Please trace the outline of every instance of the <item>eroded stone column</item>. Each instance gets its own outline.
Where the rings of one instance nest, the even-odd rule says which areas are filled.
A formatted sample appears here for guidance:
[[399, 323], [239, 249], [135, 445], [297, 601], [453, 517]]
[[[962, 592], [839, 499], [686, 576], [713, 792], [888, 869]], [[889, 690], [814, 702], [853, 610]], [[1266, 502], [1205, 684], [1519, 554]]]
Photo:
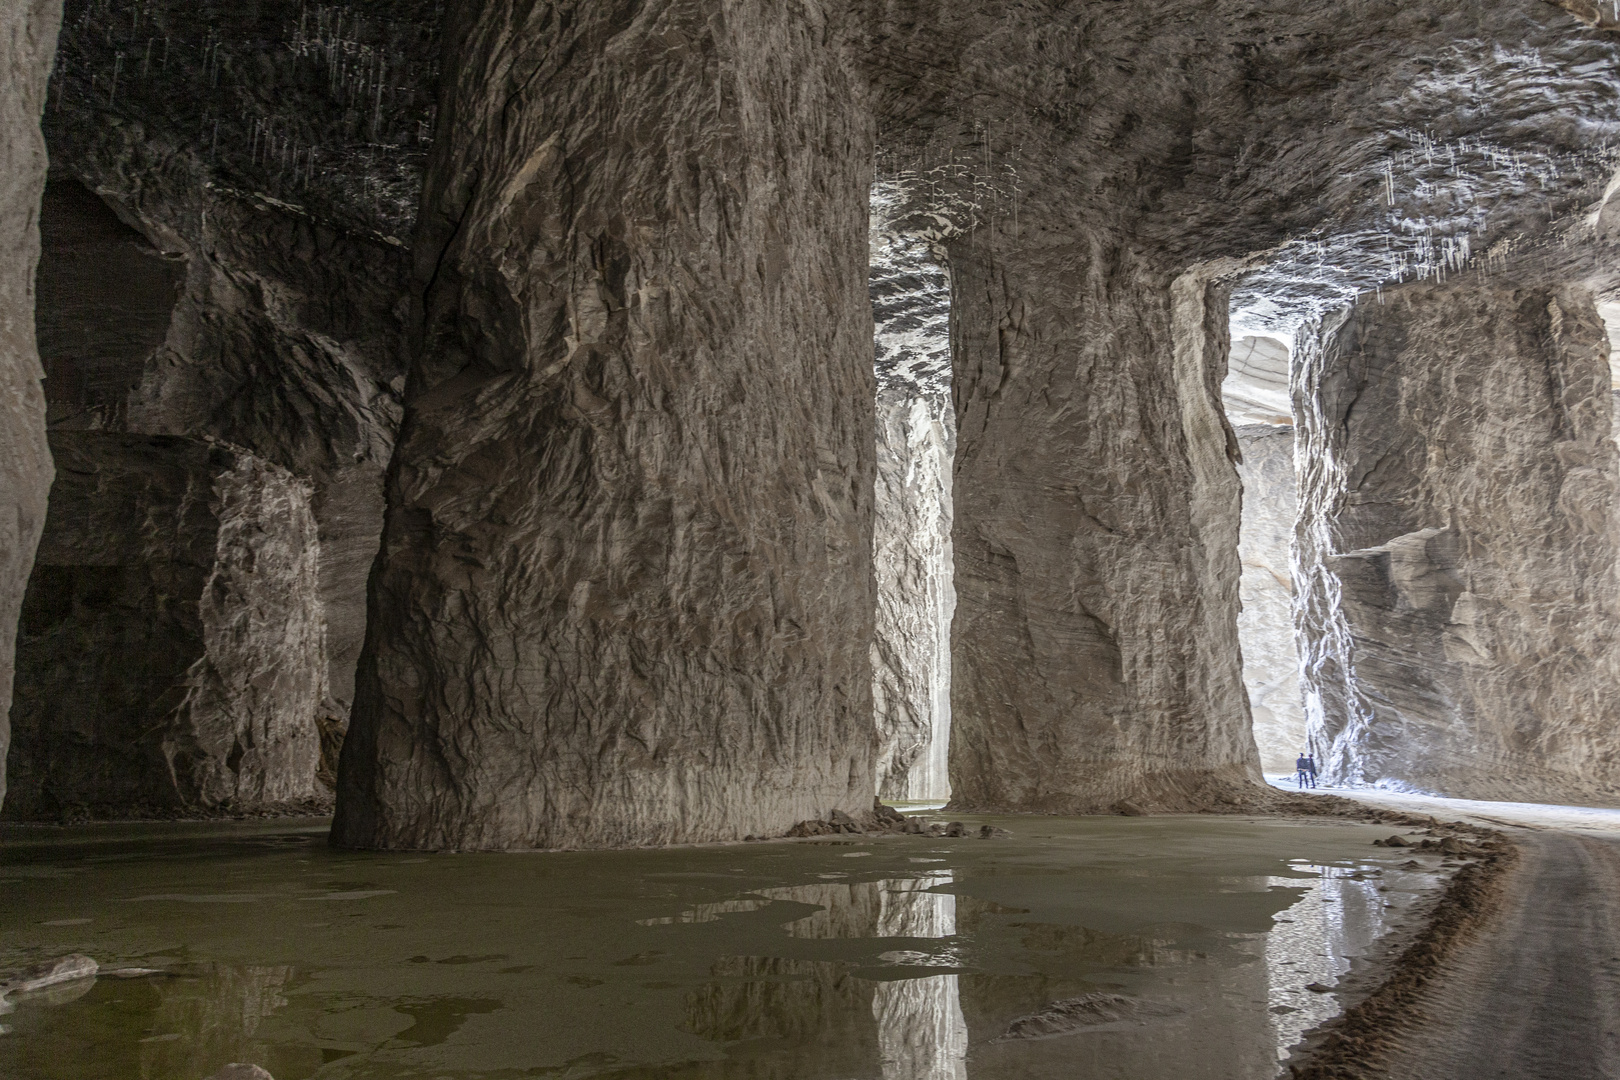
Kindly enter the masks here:
[[1314, 736], [1330, 747], [1329, 774], [1335, 780], [1422, 789], [1459, 797], [1552, 800], [1611, 800], [1620, 795], [1620, 771], [1608, 742], [1615, 714], [1617, 601], [1615, 511], [1617, 472], [1606, 336], [1590, 295], [1575, 286], [1496, 283], [1471, 276], [1447, 283], [1412, 284], [1334, 317], [1308, 339], [1296, 391], [1304, 427], [1300, 533], [1301, 623], [1310, 645], [1306, 675]]
[[320, 744], [315, 717], [328, 688], [315, 526], [307, 482], [238, 448], [183, 438], [53, 430], [49, 443], [59, 466], [46, 525], [20, 619], [7, 818], [27, 820], [313, 809]]
[[335, 843], [369, 847], [542, 848], [711, 840], [781, 832], [800, 819], [869, 810], [874, 789], [871, 703], [873, 415], [872, 328], [866, 278], [871, 129], [840, 57], [834, 5], [572, 3], [537, 6], [499, 0], [457, 15], [423, 213], [418, 269], [426, 288], [426, 325], [390, 477], [384, 547], [371, 581], [368, 637], [340, 774]]
[[1235, 439], [1221, 412], [1219, 390], [1228, 348], [1225, 291], [1200, 272], [1177, 278], [1123, 246], [1097, 245], [1027, 250], [982, 260], [969, 241], [952, 250], [955, 389], [959, 416], [954, 535], [958, 605], [953, 632], [952, 796], [964, 806], [1069, 812], [1104, 810], [1126, 800], [1144, 808], [1191, 809], [1242, 796], [1259, 777], [1237, 643], [1239, 485], [1234, 467]]
[[[4, 760], [9, 740], [8, 713], [12, 691], [16, 624], [45, 515], [46, 500], [53, 473], [45, 435], [45, 407], [34, 327], [34, 275], [39, 253], [39, 208], [46, 174], [46, 151], [39, 125], [61, 17], [61, 0], [18, 0], [0, 9], [0, 765]], [[7, 791], [0, 775], [0, 801]]]

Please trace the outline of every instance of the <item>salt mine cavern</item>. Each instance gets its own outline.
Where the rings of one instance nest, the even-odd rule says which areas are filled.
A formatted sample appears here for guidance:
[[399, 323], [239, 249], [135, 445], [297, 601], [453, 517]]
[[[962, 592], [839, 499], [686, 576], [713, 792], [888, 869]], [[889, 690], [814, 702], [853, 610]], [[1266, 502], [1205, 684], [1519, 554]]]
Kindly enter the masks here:
[[1333, 1080], [1597, 1080], [1620, 1072], [1620, 4], [1593, 0], [305, 0], [3, 0], [0, 37], [0, 1076], [29, 1080]]

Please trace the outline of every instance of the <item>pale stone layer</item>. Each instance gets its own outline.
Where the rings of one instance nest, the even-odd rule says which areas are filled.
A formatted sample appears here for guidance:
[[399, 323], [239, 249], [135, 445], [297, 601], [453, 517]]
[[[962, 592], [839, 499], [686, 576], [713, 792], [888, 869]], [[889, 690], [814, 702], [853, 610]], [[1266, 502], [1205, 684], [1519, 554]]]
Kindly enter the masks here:
[[873, 383], [866, 216], [872, 129], [839, 54], [838, 5], [568, 3], [539, 7], [499, 0], [457, 15], [418, 243], [427, 319], [389, 484], [383, 551], [371, 581], [369, 630], [340, 775], [335, 842], [368, 848], [544, 848], [726, 839], [784, 831], [798, 820], [871, 809], [875, 739], [871, 718]]
[[902, 385], [879, 391], [874, 559], [877, 585], [876, 627], [872, 647], [874, 715], [880, 742], [876, 770], [880, 797], [903, 800], [933, 800], [949, 798], [948, 749], [950, 722], [950, 625], [955, 606], [951, 536], [951, 471], [954, 452], [955, 415], [948, 395], [918, 395], [909, 387]]
[[1331, 319], [1307, 346], [1297, 391], [1304, 428], [1300, 556], [1303, 573], [1302, 624], [1310, 649], [1306, 672], [1313, 736], [1329, 747], [1329, 774], [1336, 780], [1416, 788], [1459, 797], [1543, 801], [1612, 801], [1620, 797], [1620, 765], [1613, 739], [1617, 677], [1616, 489], [1620, 479], [1613, 440], [1607, 339], [1590, 294], [1569, 285], [1522, 287], [1472, 275], [1449, 283], [1411, 285]]
[[1242, 457], [1238, 472], [1243, 485], [1242, 520], [1239, 551], [1242, 567], [1240, 590], [1242, 608], [1238, 621], [1244, 679], [1248, 691], [1256, 741], [1265, 770], [1292, 772], [1297, 755], [1308, 748], [1294, 624], [1291, 552], [1297, 509], [1293, 427], [1250, 426], [1237, 428]]

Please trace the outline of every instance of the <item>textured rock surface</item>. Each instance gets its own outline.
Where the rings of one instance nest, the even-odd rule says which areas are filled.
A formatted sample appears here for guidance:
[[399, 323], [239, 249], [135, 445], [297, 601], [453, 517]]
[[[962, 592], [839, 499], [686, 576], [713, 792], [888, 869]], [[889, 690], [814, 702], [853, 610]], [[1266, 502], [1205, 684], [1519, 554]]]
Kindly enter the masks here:
[[[11, 701], [16, 623], [36, 545], [43, 525], [52, 468], [45, 436], [45, 408], [34, 327], [35, 269], [39, 251], [39, 205], [45, 180], [46, 154], [39, 126], [61, 13], [61, 0], [19, 0], [0, 9], [0, 761], [5, 757], [8, 739], [7, 710]], [[0, 778], [0, 801], [6, 797], [5, 782]]]
[[1223, 407], [1229, 421], [1236, 427], [1292, 425], [1290, 378], [1290, 353], [1286, 345], [1277, 339], [1261, 336], [1245, 336], [1232, 342], [1227, 375], [1222, 384]]
[[164, 257], [139, 232], [122, 222], [108, 205], [61, 168], [51, 173], [41, 211], [42, 256], [37, 277], [38, 295], [36, 317], [40, 354], [45, 371], [49, 426], [56, 428], [117, 431], [127, 425], [129, 394], [141, 380], [147, 360], [164, 343], [186, 274], [184, 261]]
[[949, 797], [948, 754], [950, 723], [950, 627], [955, 605], [951, 540], [951, 470], [954, 453], [954, 409], [945, 395], [917, 396], [907, 386], [879, 391], [874, 565], [877, 591], [876, 625], [872, 648], [874, 717], [880, 741], [876, 768], [879, 796], [894, 799], [945, 799]]
[[314, 718], [326, 690], [315, 532], [307, 486], [284, 470], [238, 450], [186, 439], [58, 430], [49, 436], [59, 470], [20, 626], [6, 817], [20, 820], [257, 810], [312, 800], [320, 746]]
[[420, 228], [419, 275], [427, 286], [425, 343], [411, 377], [404, 429], [391, 471], [383, 552], [372, 580], [369, 632], [340, 770], [335, 842], [351, 846], [505, 848], [653, 843], [779, 833], [801, 819], [867, 811], [874, 788], [871, 701], [873, 415], [872, 326], [866, 279], [870, 127], [836, 45], [842, 30], [824, 5], [574, 3], [536, 7], [503, 0], [460, 12]]
[[1124, 249], [1096, 257], [1067, 248], [998, 252], [992, 268], [965, 245], [952, 251], [954, 340], [959, 427], [955, 495], [958, 610], [953, 630], [951, 776], [954, 800], [965, 806], [1069, 812], [1099, 811], [1125, 799], [1155, 807], [1194, 809], [1234, 795], [1259, 774], [1237, 647], [1239, 485], [1233, 462], [1237, 444], [1220, 408], [1219, 385], [1225, 373], [1227, 292], [1200, 273], [1172, 277]]
[[1237, 485], [1198, 383], [1224, 374], [1224, 361], [1191, 363], [1171, 332], [1171, 283], [1197, 267], [1233, 258], [1235, 337], [1290, 336], [1297, 325], [1383, 282], [1450, 271], [1481, 251], [1496, 265], [1563, 242], [1552, 222], [1572, 220], [1601, 195], [1613, 172], [1617, 44], [1547, 4], [1420, 4], [1344, 9], [1305, 3], [1130, 6], [988, 4], [890, 0], [867, 5], [880, 126], [878, 172], [894, 195], [896, 225], [949, 250], [959, 439], [955, 518], [958, 608], [953, 634], [953, 797], [968, 805], [1075, 810], [1141, 795], [1147, 806], [1201, 806], [1244, 787], [1256, 767], [1236, 664]]
[[[56, 165], [110, 202], [182, 280], [178, 299], [163, 296], [162, 267], [141, 266], [125, 236], [78, 237], [80, 250], [46, 251], [47, 268], [97, 245], [112, 259], [58, 273], [68, 287], [54, 321], [72, 326], [51, 366], [53, 422], [143, 432], [222, 438], [312, 480], [322, 548], [321, 581], [329, 627], [328, 681], [345, 712], [364, 631], [364, 589], [382, 525], [382, 479], [399, 421], [409, 297], [408, 238], [413, 225], [434, 95], [438, 15], [427, 0], [385, 0], [317, 6], [278, 0], [249, 5], [152, 0], [136, 13], [70, 0], [47, 127]], [[113, 303], [95, 284], [130, 270], [129, 288]], [[149, 337], [155, 314], [173, 309], [155, 343]]]
[[1297, 500], [1294, 460], [1294, 428], [1249, 426], [1237, 428], [1242, 458], [1238, 471], [1243, 487], [1239, 553], [1242, 566], [1238, 631], [1257, 747], [1265, 770], [1292, 772], [1297, 755], [1308, 746], [1301, 685], [1299, 654], [1295, 638], [1291, 551], [1296, 522]]
[[[1255, 779], [1236, 658], [1237, 488], [1217, 403], [1225, 337], [1201, 265], [1233, 275], [1239, 337], [1281, 335], [1379, 284], [1559, 248], [1614, 176], [1620, 44], [1547, 3], [1420, 2], [1346, 9], [1302, 0], [1131, 5], [885, 0], [847, 4], [871, 93], [844, 77], [831, 0], [776, 12], [706, 0], [486, 5], [450, 41], [457, 72], [422, 234], [421, 281], [431, 287], [408, 441], [394, 474], [390, 543], [373, 603], [372, 712], [349, 841], [446, 845], [633, 842], [731, 834], [824, 815], [862, 784], [869, 737], [869, 597], [871, 381], [848, 366], [863, 228], [854, 178], [872, 116], [892, 229], [948, 254], [957, 301], [958, 555], [964, 590], [952, 667], [972, 744], [955, 758], [978, 804], [1080, 810], [1128, 797], [1148, 806], [1204, 807]], [[218, 433], [314, 479], [329, 550], [345, 546], [330, 514], [370, 490], [389, 441], [405, 287], [401, 261], [431, 114], [435, 17], [427, 0], [304, 4], [155, 1], [135, 12], [77, 0], [52, 124], [76, 172], [162, 249], [189, 258], [185, 298], [129, 413], [150, 430]]]
[[949, 797], [948, 754], [950, 715], [950, 627], [955, 605], [953, 553], [951, 547], [951, 481], [955, 444], [955, 411], [950, 395], [949, 278], [937, 253], [928, 244], [888, 231], [886, 193], [880, 184], [874, 188], [870, 282], [875, 327], [878, 404], [874, 543], [877, 607], [872, 653], [874, 715], [879, 741], [876, 772], [879, 796], [895, 799], [944, 799]]
[[1305, 429], [1299, 543], [1307, 583], [1301, 622], [1309, 641], [1307, 676], [1313, 735], [1331, 747], [1327, 772], [1336, 780], [1423, 789], [1460, 797], [1571, 801], [1620, 799], [1620, 764], [1612, 738], [1617, 667], [1616, 465], [1606, 336], [1589, 292], [1575, 286], [1531, 285], [1470, 275], [1447, 283], [1410, 285], [1329, 321], [1307, 347], [1298, 388]]

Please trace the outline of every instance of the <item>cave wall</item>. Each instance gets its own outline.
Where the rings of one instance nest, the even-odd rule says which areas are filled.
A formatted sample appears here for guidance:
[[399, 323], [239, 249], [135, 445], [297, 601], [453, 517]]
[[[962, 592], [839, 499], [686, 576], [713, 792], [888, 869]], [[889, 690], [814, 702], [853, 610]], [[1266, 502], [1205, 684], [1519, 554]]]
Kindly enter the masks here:
[[1226, 289], [1203, 271], [1174, 276], [1151, 259], [1125, 247], [1000, 251], [992, 262], [966, 243], [952, 250], [952, 314], [958, 432], [954, 536], [958, 606], [953, 632], [951, 777], [954, 803], [969, 807], [1068, 812], [1099, 812], [1120, 804], [1179, 809], [1206, 808], [1237, 798], [1260, 777], [1237, 643], [1239, 488], [1235, 438], [1221, 411], [1219, 392], [1229, 346]]
[[11, 719], [16, 736], [7, 767], [11, 783], [4, 816], [14, 820], [164, 816], [313, 807], [320, 745], [315, 716], [326, 693], [324, 631], [317, 576], [318, 547], [308, 485], [282, 468], [227, 445], [172, 437], [54, 429], [48, 438], [58, 467], [45, 528], [23, 607], [16, 657], [18, 675]]
[[[130, 290], [112, 303], [69, 295], [59, 324], [92, 307], [99, 342], [63, 337], [61, 354], [47, 358], [58, 424], [225, 439], [312, 481], [321, 548], [322, 595], [328, 623], [328, 679], [338, 712], [346, 712], [364, 629], [366, 577], [378, 547], [383, 511], [383, 477], [399, 423], [411, 306], [409, 249], [432, 120], [438, 53], [438, 10], [432, 0], [376, 0], [315, 6], [284, 0], [249, 4], [155, 0], [129, 12], [86, 0], [69, 0], [46, 128], [64, 190], [75, 180], [97, 195], [179, 273], [178, 295], [170, 300]], [[168, 313], [161, 340], [134, 351], [159, 307]], [[138, 371], [110, 362], [107, 338], [120, 338]], [[113, 244], [104, 227], [99, 237], [108, 254], [129, 263], [128, 244]], [[115, 271], [109, 260], [78, 275], [107, 282]], [[65, 415], [97, 390], [93, 417]], [[79, 233], [79, 252], [98, 239]]]
[[383, 551], [372, 579], [368, 636], [340, 771], [335, 843], [367, 847], [544, 848], [727, 839], [782, 831], [800, 819], [869, 810], [874, 789], [869, 645], [872, 631], [873, 329], [867, 286], [867, 210], [872, 134], [867, 108], [841, 54], [838, 5], [733, 6], [715, 0], [645, 9], [628, 2], [528, 6], [505, 0], [457, 13], [418, 241], [418, 279], [427, 290], [424, 341], [410, 375], [403, 432], [390, 473]]
[[[39, 254], [39, 209], [48, 163], [39, 124], [61, 16], [61, 0], [25, 0], [0, 9], [0, 189], [0, 761], [5, 756], [11, 735], [7, 717], [13, 691], [15, 632], [29, 571], [43, 525], [53, 469], [45, 435], [45, 406], [34, 324], [35, 269]], [[6, 797], [5, 779], [0, 776], [0, 802]]]
[[1239, 556], [1242, 563], [1238, 628], [1244, 680], [1249, 698], [1257, 747], [1265, 771], [1293, 773], [1296, 756], [1309, 747], [1294, 623], [1292, 548], [1298, 507], [1292, 427], [1250, 425], [1236, 428], [1242, 459], [1237, 469], [1243, 486]]
[[1305, 340], [1296, 403], [1304, 422], [1299, 556], [1307, 589], [1301, 603], [1311, 724], [1333, 779], [1477, 798], [1613, 802], [1620, 795], [1612, 731], [1617, 601], [1615, 504], [1617, 476], [1607, 339], [1589, 291], [1576, 285], [1503, 279], [1475, 273], [1446, 282], [1411, 284], [1331, 318]]
[[908, 385], [878, 391], [874, 544], [877, 606], [872, 651], [874, 716], [879, 743], [876, 771], [879, 796], [899, 800], [943, 800], [949, 797], [948, 751], [950, 727], [950, 629], [954, 608], [951, 475], [955, 440], [955, 411], [947, 395], [918, 396]]
[[955, 606], [951, 481], [955, 449], [955, 409], [950, 395], [950, 277], [936, 246], [891, 229], [892, 191], [880, 182], [872, 187], [869, 289], [873, 304], [877, 409], [874, 553], [876, 616], [872, 645], [873, 713], [878, 739], [876, 772], [879, 796], [899, 800], [941, 800], [949, 798], [948, 750], [950, 726], [950, 628]]

